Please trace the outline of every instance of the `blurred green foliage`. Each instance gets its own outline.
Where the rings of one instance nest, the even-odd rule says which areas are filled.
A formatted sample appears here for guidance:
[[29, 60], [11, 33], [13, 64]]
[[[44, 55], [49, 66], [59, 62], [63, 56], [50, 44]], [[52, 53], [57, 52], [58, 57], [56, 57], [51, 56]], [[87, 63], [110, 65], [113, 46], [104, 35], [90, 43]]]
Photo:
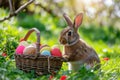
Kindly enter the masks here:
[[[27, 33], [28, 29], [35, 27], [39, 29], [41, 32], [41, 43], [43, 44], [47, 44], [51, 46], [57, 45], [60, 46], [61, 51], [63, 51], [62, 47], [59, 43], [58, 39], [61, 31], [66, 25], [66, 24], [63, 18], [54, 17], [48, 14], [33, 14], [21, 13], [14, 17], [9, 20], [3, 21], [5, 22], [0, 23], [0, 58], [0, 80], [43, 80], [47, 80], [48, 79], [50, 75], [42, 76], [40, 76], [36, 77], [33, 73], [35, 72], [31, 71], [30, 73], [24, 73], [23, 71], [19, 70], [15, 67], [14, 53], [15, 49], [19, 43], [20, 38], [25, 37], [23, 36]], [[83, 39], [91, 46], [95, 49], [99, 56], [101, 60], [101, 69], [97, 71], [91, 70], [86, 70], [84, 67], [84, 66], [80, 68], [79, 72], [76, 73], [76, 72], [69, 73], [68, 69], [67, 68], [67, 63], [63, 63], [62, 69], [60, 71], [54, 78], [55, 80], [59, 80], [62, 75], [66, 75], [68, 80], [77, 80], [75, 79], [84, 80], [119, 80], [120, 78], [120, 50], [120, 30], [111, 26], [100, 26], [93, 24], [89, 24], [88, 26], [83, 23], [79, 30], [80, 36]], [[28, 41], [33, 42], [33, 43], [36, 42], [36, 38], [35, 34], [32, 34], [29, 39]], [[0, 9], [0, 13], [1, 11], [3, 15], [0, 15], [0, 17], [6, 16], [7, 15], [6, 10], [2, 9]], [[6, 57], [2, 56], [3, 51], [4, 52], [8, 55]], [[106, 57], [110, 59], [107, 61], [104, 60]]]
[[16, 32], [13, 31], [17, 29], [11, 28], [9, 26], [7, 27], [1, 28], [0, 31], [0, 44], [1, 42], [0, 49], [0, 53], [7, 53], [8, 57], [7, 55], [8, 58], [13, 58], [13, 53], [18, 44], [19, 35], [18, 37], [17, 34], [18, 36], [18, 31], [14, 31]]
[[107, 26], [103, 27], [105, 26], [101, 27], [93, 25], [89, 25], [88, 27], [84, 26], [83, 25], [80, 29], [80, 32], [82, 32], [84, 36], [88, 38], [89, 39], [90, 39], [95, 42], [96, 41], [100, 41], [101, 40], [105, 43], [109, 45], [120, 44], [119, 40], [120, 38], [120, 30], [116, 29], [117, 28], [110, 27], [108, 28]]

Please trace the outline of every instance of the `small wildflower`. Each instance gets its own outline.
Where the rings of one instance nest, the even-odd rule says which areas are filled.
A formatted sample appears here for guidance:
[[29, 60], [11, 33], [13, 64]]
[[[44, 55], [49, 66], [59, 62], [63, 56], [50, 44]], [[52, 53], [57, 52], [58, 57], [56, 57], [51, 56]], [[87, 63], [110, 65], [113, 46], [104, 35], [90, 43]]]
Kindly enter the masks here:
[[60, 80], [66, 80], [67, 76], [66, 75], [62, 75], [60, 78]]
[[52, 74], [51, 76], [50, 74], [49, 80], [52, 80], [53, 78]]
[[2, 56], [5, 57], [8, 55], [6, 53], [2, 53]]
[[110, 59], [107, 57], [102, 59], [105, 61], [108, 61]]

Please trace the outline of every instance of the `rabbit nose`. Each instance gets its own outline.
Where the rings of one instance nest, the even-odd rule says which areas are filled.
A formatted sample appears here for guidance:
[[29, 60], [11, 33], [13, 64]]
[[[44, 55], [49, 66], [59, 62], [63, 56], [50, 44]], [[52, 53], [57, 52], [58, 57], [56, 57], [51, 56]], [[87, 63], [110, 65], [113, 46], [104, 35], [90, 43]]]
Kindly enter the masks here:
[[62, 44], [66, 44], [67, 42], [65, 38], [64, 38], [60, 40], [61, 45]]

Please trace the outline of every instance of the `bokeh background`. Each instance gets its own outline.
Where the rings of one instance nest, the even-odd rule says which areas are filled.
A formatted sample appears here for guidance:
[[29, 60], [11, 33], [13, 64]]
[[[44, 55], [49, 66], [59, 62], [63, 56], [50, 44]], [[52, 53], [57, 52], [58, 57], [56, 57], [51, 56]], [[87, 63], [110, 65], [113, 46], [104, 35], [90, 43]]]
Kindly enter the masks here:
[[[30, 74], [23, 73], [23, 72], [17, 69], [16, 70], [14, 59], [14, 53], [16, 48], [19, 43], [20, 38], [24, 37], [24, 36], [29, 29], [34, 27], [38, 28], [41, 32], [41, 43], [50, 45], [51, 47], [55, 45], [59, 46], [62, 52], [63, 52], [62, 45], [60, 45], [58, 40], [61, 30], [65, 28], [67, 25], [63, 17], [63, 13], [65, 13], [69, 15], [72, 20], [74, 20], [75, 16], [82, 11], [83, 15], [84, 13], [83, 22], [79, 30], [80, 37], [85, 40], [88, 44], [94, 48], [98, 54], [101, 60], [102, 67], [102, 71], [92, 72], [86, 71], [85, 69], [81, 69], [82, 74], [77, 75], [76, 73], [70, 74], [68, 73], [67, 69], [67, 65], [65, 62], [60, 72], [56, 77], [55, 79], [59, 79], [61, 75], [66, 75], [68, 76], [68, 80], [80, 79], [81, 80], [118, 80], [120, 79], [119, 74], [120, 76], [120, 0], [35, 0], [32, 4], [28, 5], [25, 9], [21, 11], [15, 16], [14, 16], [7, 20], [0, 22], [0, 75], [0, 79], [6, 80], [11, 79], [11, 80], [15, 79], [22, 80], [37, 79], [35, 80], [42, 79], [48, 79], [49, 76], [50, 75], [36, 78], [35, 79], [32, 73]], [[9, 15], [10, 13], [9, 3], [8, 0], [0, 0], [0, 19], [1, 19]], [[30, 0], [12, 0], [13, 10], [17, 10], [18, 8]], [[29, 40], [29, 42], [35, 42], [36, 38], [35, 34], [32, 34]]]

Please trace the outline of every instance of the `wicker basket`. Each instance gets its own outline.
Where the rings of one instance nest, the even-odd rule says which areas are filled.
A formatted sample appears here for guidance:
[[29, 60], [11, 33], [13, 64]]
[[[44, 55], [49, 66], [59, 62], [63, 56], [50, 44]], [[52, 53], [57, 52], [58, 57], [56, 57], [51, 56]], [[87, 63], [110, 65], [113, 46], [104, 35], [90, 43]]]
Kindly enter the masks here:
[[62, 62], [62, 57], [47, 56], [41, 55], [40, 52], [40, 47], [39, 49], [40, 41], [40, 34], [39, 30], [35, 29], [37, 28], [32, 28], [32, 30], [31, 28], [25, 36], [24, 39], [26, 42], [28, 38], [32, 32], [36, 32], [37, 40], [36, 44], [37, 48], [36, 54], [28, 55], [20, 55], [15, 53], [14, 56], [15, 54], [15, 58], [16, 66], [17, 68], [26, 72], [30, 72], [32, 69], [35, 73], [35, 74], [39, 75], [50, 74], [56, 74], [61, 68], [63, 61]]

